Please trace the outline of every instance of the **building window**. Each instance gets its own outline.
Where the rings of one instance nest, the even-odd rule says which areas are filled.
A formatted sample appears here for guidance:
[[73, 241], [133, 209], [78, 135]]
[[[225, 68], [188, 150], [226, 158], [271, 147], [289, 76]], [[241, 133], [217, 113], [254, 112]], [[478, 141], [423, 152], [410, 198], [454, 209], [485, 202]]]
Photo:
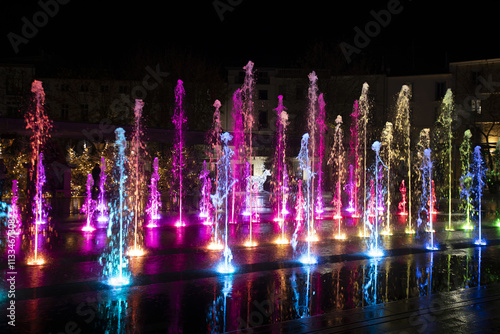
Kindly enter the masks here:
[[435, 101], [439, 101], [442, 100], [446, 92], [446, 82], [436, 82], [435, 85]]
[[268, 111], [266, 110], [260, 110], [258, 114], [258, 122], [259, 130], [269, 129], [268, 115]]
[[268, 98], [268, 91], [266, 90], [259, 90], [258, 93], [258, 99], [261, 100], [267, 100]]
[[480, 114], [482, 113], [481, 106], [481, 100], [479, 99], [474, 99], [472, 100], [471, 101], [471, 107], [472, 111], [477, 112], [475, 113]]
[[68, 120], [69, 110], [69, 105], [67, 104], [63, 104], [61, 105], [60, 116], [61, 120]]
[[84, 121], [88, 121], [89, 113], [89, 108], [88, 104], [82, 104], [81, 107], [81, 120]]

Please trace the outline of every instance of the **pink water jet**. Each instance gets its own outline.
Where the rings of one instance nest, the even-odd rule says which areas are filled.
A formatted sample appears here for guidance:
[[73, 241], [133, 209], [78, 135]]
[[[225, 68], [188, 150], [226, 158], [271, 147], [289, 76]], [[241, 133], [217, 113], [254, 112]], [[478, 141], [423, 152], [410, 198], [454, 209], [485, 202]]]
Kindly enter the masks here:
[[408, 212], [406, 208], [407, 199], [407, 195], [406, 194], [407, 190], [405, 186], [405, 182], [403, 179], [399, 188], [402, 198], [398, 205], [399, 213], [399, 215], [408, 215]]
[[284, 231], [285, 230], [284, 223], [288, 211], [286, 206], [288, 199], [288, 176], [286, 162], [286, 131], [288, 124], [288, 114], [283, 104], [283, 95], [278, 95], [278, 106], [275, 110], [277, 114], [276, 127], [276, 148], [274, 156], [273, 173], [274, 178], [273, 187], [273, 193], [275, 197], [275, 203], [277, 210], [277, 216], [273, 219], [280, 224], [282, 234], [281, 238], [285, 240]]
[[359, 155], [360, 151], [359, 134], [359, 110], [358, 101], [355, 101], [351, 115], [352, 118], [350, 130], [351, 135], [350, 146], [350, 157], [353, 164], [350, 167], [349, 192], [349, 203], [347, 211], [352, 213], [352, 217], [359, 217], [358, 198], [358, 194], [361, 181], [360, 178], [360, 159]]
[[211, 180], [209, 176], [209, 171], [207, 167], [206, 161], [203, 162], [203, 167], [201, 171], [199, 176], [201, 187], [201, 198], [199, 204], [200, 209], [199, 216], [203, 221], [203, 224], [208, 225], [212, 225], [211, 218], [213, 209], [211, 200], [210, 196], [211, 192]]
[[[207, 148], [208, 146], [207, 154], [209, 157], [209, 170], [215, 170], [215, 179], [214, 181], [215, 189], [217, 189], [219, 182], [219, 169], [217, 168], [217, 164], [221, 157], [221, 141], [220, 137], [222, 133], [222, 128], [220, 116], [220, 112], [221, 102], [216, 99], [213, 105], [215, 109], [213, 117], [212, 127], [209, 132], [207, 136]], [[214, 225], [214, 233], [217, 233], [218, 226], [218, 214], [220, 209], [218, 205], [212, 204], [212, 208], [215, 214], [213, 215], [215, 216], [213, 221]], [[205, 220], [205, 222], [209, 222], [211, 220]], [[209, 201], [210, 199], [210, 195], [209, 193]]]
[[318, 98], [318, 102], [319, 110], [318, 116], [316, 120], [318, 135], [318, 145], [316, 170], [317, 176], [316, 203], [315, 210], [317, 219], [322, 219], [322, 215], [324, 211], [323, 194], [323, 162], [325, 150], [325, 135], [327, 128], [325, 122], [325, 110], [326, 104], [324, 100], [323, 93], [321, 93]]
[[[310, 171], [314, 176], [317, 172], [316, 158], [317, 152], [316, 154], [317, 121], [318, 88], [317, 83], [318, 78], [315, 72], [313, 70], [308, 76], [309, 81], [308, 94], [307, 126], [309, 137], [309, 147], [308, 147], [310, 166]], [[309, 198], [305, 201], [311, 205], [307, 207], [311, 212], [306, 213], [311, 217], [310, 228], [315, 231], [315, 220], [316, 216], [314, 213], [316, 207], [315, 203], [317, 198], [317, 194], [315, 190], [315, 185], [313, 181], [310, 185], [310, 190], [308, 193]]]
[[159, 209], [161, 206], [161, 195], [158, 189], [159, 174], [158, 172], [159, 168], [158, 163], [158, 157], [155, 157], [153, 161], [153, 172], [152, 174], [149, 188], [150, 192], [148, 205], [145, 212], [149, 215], [149, 224], [145, 227], [151, 228], [159, 227], [156, 222], [160, 217], [159, 213]]
[[87, 232], [93, 232], [96, 228], [92, 224], [92, 218], [96, 207], [95, 202], [92, 198], [92, 188], [94, 184], [92, 174], [89, 173], [87, 177], [86, 188], [86, 195], [85, 202], [80, 211], [86, 215], [86, 225], [82, 229], [82, 231]]
[[97, 202], [97, 210], [99, 211], [98, 222], [105, 222], [108, 220], [107, 213], [107, 209], [105, 197], [105, 187], [107, 175], [106, 172], [107, 166], [105, 157], [101, 157], [100, 171], [99, 180], [99, 192]]
[[252, 166], [253, 162], [253, 130], [255, 121], [254, 114], [254, 106], [253, 95], [255, 87], [253, 68], [253, 62], [249, 61], [243, 68], [245, 71], [245, 79], [242, 87], [243, 99], [243, 112], [244, 124], [245, 142], [246, 156], [245, 158], [247, 190], [246, 195], [246, 211], [248, 211], [250, 219], [249, 222], [249, 235], [248, 240], [244, 245], [251, 246], [255, 246], [256, 244], [253, 240], [253, 222], [258, 222], [260, 218], [257, 213], [254, 212], [256, 193], [256, 189], [252, 181], [253, 170]]
[[185, 94], [182, 80], [178, 80], [175, 90], [175, 108], [172, 120], [175, 128], [174, 149], [172, 168], [173, 175], [178, 184], [178, 191], [177, 198], [179, 205], [179, 218], [175, 225], [177, 227], [185, 226], [182, 216], [184, 191], [183, 186], [183, 169], [184, 165], [183, 156], [184, 147], [183, 126], [187, 120], [184, 114], [183, 101]]
[[236, 223], [235, 216], [240, 205], [238, 195], [241, 190], [241, 181], [243, 178], [242, 162], [244, 158], [244, 137], [243, 114], [243, 106], [242, 93], [240, 89], [237, 89], [233, 95], [233, 106], [232, 110], [233, 126], [233, 140], [234, 154], [232, 158], [232, 177], [235, 181], [232, 186], [231, 193], [231, 215], [229, 223], [233, 224]]
[[434, 180], [432, 180], [431, 183], [431, 187], [432, 191], [431, 192], [431, 196], [428, 202], [429, 208], [431, 214], [437, 214], [436, 203], [436, 196], [435, 191]]

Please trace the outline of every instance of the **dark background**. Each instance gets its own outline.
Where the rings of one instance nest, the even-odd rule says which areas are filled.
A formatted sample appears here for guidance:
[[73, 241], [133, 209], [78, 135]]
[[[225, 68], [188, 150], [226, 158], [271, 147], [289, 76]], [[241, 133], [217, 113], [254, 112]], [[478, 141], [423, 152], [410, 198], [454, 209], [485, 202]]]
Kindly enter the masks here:
[[465, 2], [401, 0], [402, 12], [392, 17], [390, 24], [381, 31], [359, 55], [353, 55], [353, 63], [347, 64], [340, 51], [339, 43], [343, 41], [353, 45], [355, 25], [364, 30], [365, 24], [373, 19], [369, 11], [386, 9], [388, 1], [354, 1], [346, 2], [309, 0], [296, 2], [282, 1], [244, 0], [232, 10], [224, 13], [224, 21], [220, 20], [212, 1], [148, 1], [126, 2], [86, 0], [72, 0], [60, 6], [59, 10], [27, 45], [21, 45], [19, 54], [15, 54], [6, 35], [10, 32], [21, 34], [23, 15], [31, 21], [34, 14], [41, 9], [37, 1], [2, 1], [0, 8], [0, 61], [24, 60], [30, 57], [43, 55], [56, 59], [58, 63], [70, 66], [98, 66], [125, 70], [128, 64], [144, 52], [157, 54], [174, 49], [193, 53], [219, 66], [243, 66], [250, 59], [258, 66], [301, 66], [305, 63], [318, 67], [338, 67], [344, 70], [368, 63], [371, 71], [389, 71], [394, 74], [443, 72], [448, 61], [495, 58], [500, 56], [497, 37], [498, 25], [497, 11], [494, 2], [478, 1]]

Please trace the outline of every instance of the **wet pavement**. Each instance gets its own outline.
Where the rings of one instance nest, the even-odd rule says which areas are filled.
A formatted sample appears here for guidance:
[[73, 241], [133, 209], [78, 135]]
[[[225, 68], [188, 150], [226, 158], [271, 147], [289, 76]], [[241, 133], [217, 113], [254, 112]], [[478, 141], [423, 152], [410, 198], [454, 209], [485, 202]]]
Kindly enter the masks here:
[[[375, 260], [367, 256], [365, 240], [357, 236], [360, 228], [358, 220], [342, 219], [341, 228], [349, 236], [347, 240], [336, 240], [334, 236], [338, 228], [338, 220], [323, 220], [318, 222], [317, 230], [320, 240], [312, 245], [319, 262], [314, 265], [303, 265], [297, 261], [298, 256], [289, 245], [278, 245], [273, 242], [279, 234], [279, 226], [264, 215], [262, 221], [253, 225], [254, 238], [259, 245], [250, 249], [242, 245], [248, 234], [248, 223], [230, 225], [230, 243], [237, 272], [229, 275], [218, 274], [214, 268], [221, 258], [221, 251], [211, 251], [206, 248], [210, 239], [211, 227], [203, 225], [192, 215], [187, 227], [176, 228], [168, 217], [161, 219], [159, 228], [146, 230], [144, 237], [146, 256], [130, 259], [131, 285], [114, 288], [103, 283], [102, 268], [98, 261], [106, 243], [105, 229], [99, 229], [92, 233], [80, 232], [85, 221], [74, 215], [52, 221], [53, 232], [43, 244], [43, 253], [46, 263], [40, 266], [27, 266], [24, 261], [31, 242], [22, 237], [16, 238], [16, 266], [15, 301], [16, 327], [9, 326], [5, 316], [0, 321], [0, 332], [29, 333], [138, 333], [272, 332], [302, 333], [309, 332], [391, 332], [398, 333], [451, 332], [486, 332], [500, 329], [498, 311], [500, 296], [500, 232], [491, 218], [485, 215], [483, 234], [489, 245], [480, 247], [473, 244], [476, 232], [460, 229], [462, 216], [453, 215], [455, 231], [444, 231], [446, 216], [437, 214], [435, 238], [440, 250], [430, 251], [425, 249], [428, 233], [424, 233], [419, 237], [405, 234], [405, 217], [393, 216], [393, 235], [380, 237], [386, 255]], [[6, 310], [9, 304], [7, 255], [5, 251], [0, 265], [2, 285], [0, 308]], [[286, 236], [291, 237], [293, 223], [289, 222]]]

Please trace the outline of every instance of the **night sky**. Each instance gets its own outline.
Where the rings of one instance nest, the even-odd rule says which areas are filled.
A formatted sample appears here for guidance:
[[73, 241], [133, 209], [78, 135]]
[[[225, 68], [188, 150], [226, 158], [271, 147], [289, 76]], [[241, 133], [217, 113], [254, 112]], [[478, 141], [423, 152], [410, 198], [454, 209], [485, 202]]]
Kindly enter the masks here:
[[370, 12], [385, 9], [394, 1], [334, 2], [310, 0], [304, 2], [247, 0], [219, 0], [218, 4], [229, 4], [233, 11], [224, 11], [222, 22], [214, 6], [214, 1], [146, 1], [132, 2], [64, 0], [67, 4], [60, 4], [57, 13], [38, 29], [38, 33], [25, 44], [20, 44], [16, 55], [7, 36], [11, 32], [22, 36], [23, 16], [33, 23], [33, 15], [42, 9], [37, 1], [2, 1], [0, 18], [1, 34], [0, 61], [23, 59], [43, 53], [74, 63], [126, 66], [128, 59], [139, 50], [159, 51], [171, 48], [191, 51], [219, 65], [242, 66], [250, 59], [258, 66], [297, 66], [297, 59], [304, 58], [318, 42], [337, 55], [335, 60], [347, 66], [356, 66], [362, 57], [372, 59], [379, 67], [391, 68], [391, 74], [436, 72], [443, 71], [446, 60], [453, 61], [500, 57], [497, 37], [498, 25], [497, 11], [493, 3], [484, 1], [444, 3], [436, 1], [401, 0], [399, 4], [400, 13], [391, 15], [391, 21], [370, 39], [370, 43], [352, 56], [352, 62], [347, 64], [340, 51], [339, 43], [344, 42], [354, 46], [355, 26], [364, 30], [367, 23], [374, 20]]

